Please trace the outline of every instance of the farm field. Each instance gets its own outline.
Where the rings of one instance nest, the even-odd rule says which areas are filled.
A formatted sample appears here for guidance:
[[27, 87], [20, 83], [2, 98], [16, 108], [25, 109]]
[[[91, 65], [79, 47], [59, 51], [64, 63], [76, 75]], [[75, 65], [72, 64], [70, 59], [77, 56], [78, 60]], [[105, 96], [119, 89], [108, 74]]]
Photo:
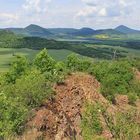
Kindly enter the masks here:
[[[10, 63], [14, 60], [14, 56], [12, 55], [21, 55], [25, 56], [31, 60], [33, 59], [38, 52], [40, 52], [40, 50], [35, 50], [24, 48], [20, 49], [6, 48], [0, 48], [0, 72], [3, 72], [8, 70]], [[64, 60], [68, 55], [72, 53], [71, 51], [67, 50], [55, 50], [49, 49], [48, 52], [53, 58], [59, 61]]]

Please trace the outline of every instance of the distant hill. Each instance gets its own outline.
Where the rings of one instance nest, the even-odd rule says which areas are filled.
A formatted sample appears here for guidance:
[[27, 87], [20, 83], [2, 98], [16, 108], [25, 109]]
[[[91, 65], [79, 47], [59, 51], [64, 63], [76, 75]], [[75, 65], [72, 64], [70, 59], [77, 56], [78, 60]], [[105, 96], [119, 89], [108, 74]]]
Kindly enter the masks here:
[[10, 31], [18, 35], [22, 35], [29, 36], [30, 34], [25, 30], [23, 29], [25, 28], [6, 28], [6, 30]]
[[50, 36], [53, 34], [49, 31], [47, 30], [49, 29], [46, 29], [37, 25], [32, 24], [24, 28], [9, 28], [5, 29], [13, 32], [15, 33], [15, 34], [28, 36], [39, 37], [45, 37]]
[[0, 47], [7, 47], [7, 45], [11, 43], [11, 44], [15, 42], [17, 41], [15, 40], [17, 40], [21, 37], [14, 34], [14, 33], [8, 30], [0, 30]]
[[135, 34], [140, 33], [140, 31], [132, 29], [126, 26], [122, 25], [121, 25], [117, 27], [116, 26], [115, 30], [126, 34]]
[[90, 28], [82, 28], [78, 30], [76, 30], [78, 31], [71, 34], [73, 35], [82, 36], [86, 36], [93, 35], [95, 32], [96, 31]]
[[50, 29], [48, 30], [54, 34], [65, 35], [80, 36], [86, 37], [87, 36], [97, 35], [101, 34], [112, 35], [124, 35], [126, 34], [119, 31], [117, 31], [113, 29], [108, 29], [96, 30], [89, 28], [85, 27], [80, 29], [68, 28], [62, 28]]
[[117, 35], [122, 35], [126, 34], [119, 31], [112, 29], [104, 29], [102, 30], [97, 30], [96, 29], [95, 34], [101, 34], [114, 35], [114, 34]]
[[111, 34], [115, 35], [114, 34], [118, 35], [125, 34], [121, 32], [113, 29], [108, 29], [96, 30], [86, 27], [80, 29], [70, 28], [48, 28], [48, 29], [41, 27], [37, 25], [32, 24], [24, 28], [7, 28], [7, 30], [9, 30], [19, 35], [19, 34], [27, 36], [41, 37], [45, 37], [45, 38], [49, 37], [54, 38], [57, 36], [66, 36], [64, 37], [71, 36], [89, 36], [103, 34], [111, 35]]
[[32, 36], [41, 36], [39, 37], [49, 36], [53, 34], [46, 29], [37, 25], [32, 24], [23, 29], [26, 31]]
[[80, 29], [70, 28], [44, 28], [40, 26], [33, 24], [30, 25], [24, 28], [6, 28], [5, 30], [11, 31], [18, 35], [20, 35], [32, 37], [38, 37], [50, 39], [66, 39], [70, 40], [79, 38], [80, 37], [87, 39], [85, 38], [95, 39], [96, 37], [100, 38], [104, 37], [107, 39], [117, 38], [118, 39], [124, 38], [126, 39], [130, 38], [131, 39], [140, 39], [140, 31], [129, 28], [127, 26], [121, 25], [117, 27], [114, 29], [101, 29], [95, 30], [91, 28], [85, 27]]
[[49, 28], [48, 31], [50, 31], [52, 34], [59, 35], [71, 34], [77, 32], [78, 30], [79, 29], [69, 28]]

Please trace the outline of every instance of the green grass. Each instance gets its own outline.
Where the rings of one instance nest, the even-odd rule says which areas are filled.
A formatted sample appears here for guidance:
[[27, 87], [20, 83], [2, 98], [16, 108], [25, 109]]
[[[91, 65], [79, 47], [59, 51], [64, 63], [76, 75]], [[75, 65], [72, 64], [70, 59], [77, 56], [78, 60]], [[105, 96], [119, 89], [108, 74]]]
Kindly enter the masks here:
[[[4, 48], [0, 48], [0, 72], [4, 72], [8, 70], [10, 64], [14, 59], [13, 53], [15, 55], [20, 55], [25, 56], [31, 60], [33, 59], [38, 52], [40, 52], [40, 50], [35, 50], [23, 48], [24, 49], [20, 49]], [[68, 55], [72, 53], [71, 51], [65, 50], [48, 50], [49, 54], [55, 59], [59, 61], [64, 60]]]
[[[11, 62], [12, 62], [14, 58], [13, 54], [16, 55], [22, 55], [28, 57], [31, 61], [40, 50], [35, 50], [24, 48], [20, 49], [8, 48], [0, 48], [0, 72], [2, 72], [7, 71]], [[140, 50], [131, 49], [125, 48], [118, 46], [101, 45], [86, 44], [87, 47], [89, 47], [99, 50], [101, 52], [103, 52], [107, 50], [110, 52], [110, 50], [108, 49], [114, 49], [121, 52], [121, 54], [123, 54], [127, 56], [134, 57], [140, 57]], [[55, 50], [49, 49], [48, 51], [49, 53], [55, 60], [60, 61], [65, 59], [68, 55], [72, 53], [72, 51], [66, 50], [65, 49], [59, 50]], [[113, 51], [111, 50], [112, 52], [112, 57], [113, 55]], [[86, 58], [88, 58], [87, 56]]]

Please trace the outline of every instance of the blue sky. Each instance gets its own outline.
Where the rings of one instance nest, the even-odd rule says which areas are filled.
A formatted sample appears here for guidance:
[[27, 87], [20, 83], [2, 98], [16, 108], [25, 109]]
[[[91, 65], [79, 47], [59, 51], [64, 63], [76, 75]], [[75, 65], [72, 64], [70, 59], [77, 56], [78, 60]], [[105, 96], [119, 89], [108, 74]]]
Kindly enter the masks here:
[[55, 27], [75, 27], [73, 28], [90, 27], [95, 29], [102, 28], [113, 28], [119, 25], [125, 25], [136, 29], [140, 29], [140, 0], [0, 0], [0, 28], [7, 27], [24, 27], [30, 24], [37, 24], [44, 27], [48, 28]]

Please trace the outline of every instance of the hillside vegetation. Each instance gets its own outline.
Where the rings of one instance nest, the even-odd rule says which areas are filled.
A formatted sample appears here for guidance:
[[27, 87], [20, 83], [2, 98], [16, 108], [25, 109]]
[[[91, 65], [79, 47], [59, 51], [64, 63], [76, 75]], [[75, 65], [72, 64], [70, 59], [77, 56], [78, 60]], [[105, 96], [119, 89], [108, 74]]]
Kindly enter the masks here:
[[[69, 42], [61, 41], [49, 40], [44, 38], [34, 37], [26, 37], [14, 35], [12, 32], [6, 31], [0, 31], [1, 36], [0, 37], [0, 48], [27, 48], [36, 50], [40, 50], [44, 48], [50, 49], [54, 49], [58, 50], [64, 49], [69, 50], [73, 52], [77, 53], [81, 55], [90, 57], [95, 58], [112, 59], [113, 51], [114, 49], [110, 50], [106, 50], [99, 48], [94, 48], [88, 47], [83, 43]], [[120, 57], [125, 57], [125, 55], [120, 51], [118, 51], [117, 55], [118, 59]]]
[[140, 138], [140, 116], [139, 112], [140, 96], [140, 82], [135, 73], [139, 73], [140, 67], [139, 59], [127, 60], [129, 59], [123, 59], [108, 61], [95, 62], [84, 59], [80, 59], [77, 55], [73, 54], [69, 55], [65, 61], [57, 62], [49, 55], [46, 49], [45, 49], [37, 54], [32, 63], [25, 57], [17, 56], [17, 59], [12, 64], [9, 71], [0, 75], [0, 139], [19, 139], [23, 138], [30, 139], [36, 138], [37, 139], [73, 139], [78, 139], [90, 140], [94, 139], [98, 140], [103, 139], [135, 140]]

